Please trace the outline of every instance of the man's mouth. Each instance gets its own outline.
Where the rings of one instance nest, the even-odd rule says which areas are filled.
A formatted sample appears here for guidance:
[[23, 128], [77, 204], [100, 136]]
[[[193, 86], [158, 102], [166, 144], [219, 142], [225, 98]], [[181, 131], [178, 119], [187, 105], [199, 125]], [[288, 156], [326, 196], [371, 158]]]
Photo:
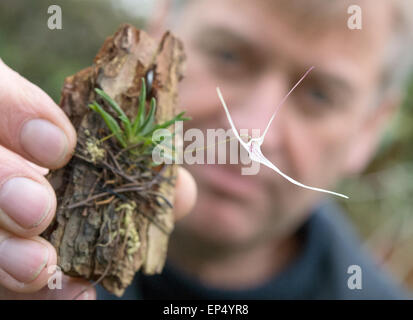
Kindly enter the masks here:
[[262, 186], [250, 176], [242, 176], [241, 171], [239, 166], [234, 166], [234, 169], [229, 169], [227, 165], [204, 165], [202, 169], [197, 170], [196, 174], [214, 193], [218, 193], [219, 195], [234, 198], [246, 201], [257, 197], [254, 195], [261, 190]]

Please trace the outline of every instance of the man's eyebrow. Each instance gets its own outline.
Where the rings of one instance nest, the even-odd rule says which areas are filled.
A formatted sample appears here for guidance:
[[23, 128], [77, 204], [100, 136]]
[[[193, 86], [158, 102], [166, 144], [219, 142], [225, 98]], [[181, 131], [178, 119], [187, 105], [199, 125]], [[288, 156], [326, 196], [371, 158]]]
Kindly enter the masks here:
[[[205, 25], [196, 35], [198, 45], [205, 46], [210, 42], [221, 41], [237, 46], [244, 50], [248, 51], [249, 49], [254, 48], [254, 51], [259, 50], [260, 45], [252, 40], [247, 36], [235, 31], [225, 26]], [[311, 77], [320, 84], [324, 84], [335, 90], [339, 90], [345, 94], [354, 94], [355, 89], [351, 82], [344, 78], [323, 70], [315, 65], [315, 68], [312, 72]], [[305, 70], [308, 66], [297, 62], [296, 66], [300, 66], [301, 70]]]
[[195, 36], [202, 41], [204, 40], [208, 41], [213, 40], [227, 41], [230, 43], [236, 44], [243, 47], [251, 47], [255, 44], [247, 37], [224, 26], [204, 26]]
[[344, 78], [335, 75], [321, 70], [316, 67], [312, 75], [313, 78], [321, 83], [325, 84], [334, 89], [340, 90], [347, 93], [354, 93], [355, 89], [353, 85], [348, 81]]

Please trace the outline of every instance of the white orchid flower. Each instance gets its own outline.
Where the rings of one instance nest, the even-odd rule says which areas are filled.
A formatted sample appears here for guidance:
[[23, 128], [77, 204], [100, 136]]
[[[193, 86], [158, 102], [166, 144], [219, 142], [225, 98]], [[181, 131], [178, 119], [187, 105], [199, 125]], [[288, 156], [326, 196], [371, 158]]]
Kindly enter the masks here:
[[263, 144], [265, 136], [278, 110], [292, 92], [301, 82], [314, 67], [311, 67], [281, 101], [277, 107], [268, 124], [264, 132], [260, 137], [256, 138], [251, 138], [248, 142], [244, 142], [241, 138], [233, 122], [227, 106], [225, 102], [221, 92], [217, 86], [217, 92], [227, 116], [229, 122], [231, 126], [232, 130], [242, 146], [246, 149], [251, 160], [258, 162], [270, 168], [292, 183], [303, 188], [304, 188], [320, 192], [332, 194], [340, 197], [348, 199], [349, 197], [345, 195], [338, 193], [318, 188], [305, 185], [297, 181], [285, 174], [265, 157], [262, 153], [261, 149], [261, 145]]

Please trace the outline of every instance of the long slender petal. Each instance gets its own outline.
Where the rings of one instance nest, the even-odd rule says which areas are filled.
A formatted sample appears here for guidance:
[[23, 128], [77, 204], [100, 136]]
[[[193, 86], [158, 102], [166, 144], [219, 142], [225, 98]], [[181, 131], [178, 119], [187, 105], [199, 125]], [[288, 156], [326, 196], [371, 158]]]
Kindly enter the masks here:
[[219, 98], [220, 99], [226, 113], [226, 115], [233, 131], [236, 137], [240, 142], [243, 147], [248, 150], [248, 148], [246, 144], [241, 138], [237, 131], [233, 122], [226, 104], [221, 92], [219, 88], [217, 86], [217, 91]]
[[[309, 189], [314, 191], [326, 193], [338, 196], [344, 198], [348, 199], [349, 197], [345, 195], [338, 193], [319, 188], [308, 186], [301, 183], [297, 181], [285, 174], [277, 167], [272, 163], [263, 155], [261, 150], [261, 146], [264, 141], [264, 137], [278, 109], [278, 106], [272, 117], [264, 133], [261, 137], [255, 139], [251, 139], [247, 144], [242, 140], [237, 131], [231, 117], [227, 106], [221, 92], [219, 88], [217, 88], [217, 92], [220, 100], [226, 113], [227, 118], [236, 137], [239, 141], [242, 146], [246, 149], [251, 159], [265, 165], [273, 170], [279, 174], [284, 178], [294, 184], [303, 188]], [[299, 81], [290, 91], [287, 95], [279, 105], [280, 107], [288, 96], [313, 68], [312, 66], [306, 73]]]
[[292, 88], [276, 107], [275, 111], [272, 116], [262, 136], [261, 135], [261, 140], [263, 141], [268, 130], [280, 107], [283, 105], [289, 96], [295, 89], [314, 68], [314, 66], [313, 66], [307, 70], [307, 71], [300, 79]]
[[250, 158], [253, 160], [261, 163], [272, 169], [286, 179], [292, 183], [301, 187], [304, 188], [320, 192], [332, 194], [340, 197], [348, 199], [349, 197], [345, 195], [338, 193], [319, 188], [308, 186], [301, 183], [297, 181], [285, 174], [277, 167], [272, 163], [263, 155], [259, 146], [254, 147], [254, 144], [252, 148], [251, 147], [252, 152], [250, 152]]

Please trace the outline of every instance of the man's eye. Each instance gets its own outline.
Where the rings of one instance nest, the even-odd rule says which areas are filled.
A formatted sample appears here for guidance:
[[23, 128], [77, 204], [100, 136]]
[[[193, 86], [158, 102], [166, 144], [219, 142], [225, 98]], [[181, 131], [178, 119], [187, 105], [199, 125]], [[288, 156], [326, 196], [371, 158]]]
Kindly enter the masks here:
[[206, 57], [212, 72], [215, 73], [216, 76], [223, 77], [234, 80], [244, 79], [248, 77], [252, 77], [258, 68], [257, 64], [253, 64], [250, 58], [246, 54], [235, 49], [219, 48], [211, 48], [208, 52]]
[[322, 87], [316, 86], [304, 86], [301, 88], [297, 88], [297, 91], [293, 98], [295, 97], [297, 105], [300, 110], [307, 115], [312, 116], [320, 116], [331, 111], [335, 106], [336, 100], [332, 92], [328, 89]]
[[323, 89], [319, 88], [309, 88], [308, 93], [311, 98], [316, 101], [323, 103], [328, 103], [330, 100], [328, 95]]
[[211, 52], [211, 53], [215, 59], [219, 60], [219, 62], [224, 63], [232, 64], [237, 63], [240, 61], [240, 57], [238, 53], [232, 50], [226, 49], [216, 49]]

